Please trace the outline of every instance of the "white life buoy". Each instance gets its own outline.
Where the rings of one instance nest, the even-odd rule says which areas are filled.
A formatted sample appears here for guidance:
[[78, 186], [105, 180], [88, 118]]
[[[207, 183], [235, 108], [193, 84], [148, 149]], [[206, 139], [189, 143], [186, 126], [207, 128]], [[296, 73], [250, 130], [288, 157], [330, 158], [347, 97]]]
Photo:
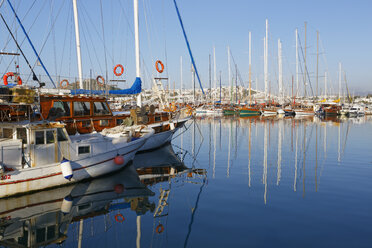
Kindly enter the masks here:
[[70, 181], [73, 176], [73, 173], [70, 161], [67, 159], [63, 158], [63, 160], [61, 162], [60, 167], [61, 165], [61, 170], [64, 177], [66, 179]]

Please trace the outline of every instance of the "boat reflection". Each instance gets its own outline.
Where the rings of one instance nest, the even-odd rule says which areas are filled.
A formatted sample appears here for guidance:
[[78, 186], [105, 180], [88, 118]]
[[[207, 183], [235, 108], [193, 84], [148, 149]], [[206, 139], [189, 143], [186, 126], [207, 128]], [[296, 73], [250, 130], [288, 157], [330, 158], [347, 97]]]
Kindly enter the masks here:
[[[160, 216], [168, 195], [164, 194], [157, 205], [148, 198], [155, 195], [147, 186], [170, 180], [172, 178], [185, 174], [187, 178], [206, 174], [204, 170], [189, 169], [175, 153], [171, 144], [151, 152], [142, 153], [137, 156], [134, 162], [116, 174], [77, 184], [22, 196], [4, 199], [0, 201], [0, 246], [11, 247], [36, 247], [62, 243], [68, 239], [68, 234], [70, 225], [75, 222], [79, 222], [78, 247], [81, 247], [83, 236], [83, 220], [103, 215], [105, 227], [114, 220], [119, 223], [126, 220], [119, 210], [130, 209], [137, 214], [137, 236], [140, 237], [140, 216], [150, 212], [155, 213], [153, 217]], [[160, 233], [165, 229], [162, 225], [155, 230]], [[141, 244], [138, 237], [137, 245]]]

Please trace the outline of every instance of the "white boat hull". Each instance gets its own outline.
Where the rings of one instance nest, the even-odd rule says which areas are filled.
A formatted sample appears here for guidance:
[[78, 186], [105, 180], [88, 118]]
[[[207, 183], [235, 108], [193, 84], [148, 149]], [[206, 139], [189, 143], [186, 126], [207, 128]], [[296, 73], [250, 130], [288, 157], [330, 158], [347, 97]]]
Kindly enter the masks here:
[[[139, 150], [140, 151], [146, 151], [155, 149], [162, 146], [171, 141], [174, 133], [187, 122], [190, 118], [185, 118], [183, 119], [175, 120], [170, 122], [168, 121], [160, 123], [149, 125], [149, 127], [154, 128], [167, 125], [171, 125], [170, 129], [168, 130], [153, 134], [152, 136], [148, 138], [146, 142]], [[172, 126], [174, 127], [172, 130]]]
[[[60, 163], [54, 163], [49, 165], [39, 166], [8, 172], [0, 182], [0, 198], [19, 194], [26, 193], [73, 183], [88, 179], [97, 177], [116, 171], [122, 168], [133, 159], [135, 154], [145, 143], [147, 139], [152, 134], [148, 134], [145, 138], [135, 140], [128, 143], [121, 144], [119, 143], [115, 145], [115, 149], [111, 149], [106, 152], [80, 159], [71, 161], [70, 160], [73, 172], [73, 178], [69, 181], [64, 178], [61, 171]], [[115, 164], [114, 159], [118, 154], [124, 157], [124, 163], [120, 165]]]

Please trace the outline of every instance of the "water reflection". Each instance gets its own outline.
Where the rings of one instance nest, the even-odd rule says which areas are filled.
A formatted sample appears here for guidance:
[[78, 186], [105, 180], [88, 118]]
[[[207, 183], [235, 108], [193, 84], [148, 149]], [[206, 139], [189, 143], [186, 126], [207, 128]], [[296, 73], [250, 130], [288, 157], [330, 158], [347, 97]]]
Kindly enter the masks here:
[[[351, 118], [332, 118], [271, 116], [267, 117], [224, 118], [200, 118], [188, 123], [175, 137], [172, 144], [151, 152], [137, 154], [132, 164], [117, 174], [87, 182], [19, 197], [0, 200], [0, 246], [17, 247], [33, 247], [59, 244], [76, 247], [105, 246], [119, 247], [123, 246], [136, 247], [210, 247], [244, 246], [274, 247], [279, 243], [293, 248], [308, 243], [312, 246], [363, 246], [371, 240], [370, 236], [372, 216], [370, 210], [372, 203], [369, 196], [372, 188], [370, 177], [372, 170], [369, 154], [372, 121], [371, 117]], [[283, 239], [288, 233], [292, 237]], [[359, 243], [355, 244], [357, 234]]]
[[[133, 162], [119, 173], [87, 182], [67, 186], [17, 197], [0, 200], [0, 246], [19, 247], [36, 247], [54, 244], [61, 244], [68, 240], [69, 243], [76, 243], [78, 247], [85, 247], [84, 241], [87, 228], [92, 230], [102, 228], [107, 232], [114, 225], [120, 224], [126, 221], [124, 211], [129, 210], [134, 211], [136, 215], [136, 245], [140, 248], [141, 240], [141, 217], [150, 211], [154, 219], [159, 219], [155, 232], [160, 235], [164, 230], [165, 224], [160, 223], [160, 218], [167, 215], [166, 209], [169, 205], [170, 189], [161, 188], [158, 203], [148, 199], [156, 194], [148, 188], [165, 181], [170, 185], [172, 179], [183, 175], [191, 181], [195, 177], [205, 177], [205, 170], [186, 167], [182, 160], [173, 150], [171, 144], [154, 151], [138, 154]], [[99, 227], [88, 220], [92, 220], [102, 217]], [[94, 236], [93, 231], [89, 238]], [[89, 223], [92, 227], [87, 227]]]
[[[306, 184], [314, 184], [314, 191], [318, 191], [318, 182], [321, 176], [319, 170], [319, 165], [323, 170], [329, 154], [329, 146], [333, 146], [331, 150], [333, 156], [335, 151], [334, 148], [337, 147], [337, 157], [331, 161], [341, 164], [347, 143], [351, 126], [357, 124], [364, 124], [371, 121], [371, 117], [367, 116], [353, 118], [337, 117], [298, 116], [292, 117], [278, 115], [276, 116], [254, 116], [242, 118], [225, 117], [219, 118], [210, 117], [198, 118], [195, 122], [202, 126], [212, 124], [212, 128], [213, 132], [209, 132], [210, 140], [213, 140], [213, 156], [214, 158], [212, 174], [214, 179], [216, 172], [215, 156], [217, 148], [216, 140], [220, 139], [219, 150], [223, 152], [226, 151], [226, 178], [231, 177], [231, 170], [235, 163], [241, 166], [243, 157], [248, 153], [247, 160], [248, 187], [252, 187], [252, 170], [258, 171], [252, 168], [251, 162], [253, 158], [258, 164], [262, 161], [262, 174], [261, 181], [264, 186], [263, 197], [264, 204], [267, 204], [269, 188], [268, 178], [268, 174], [275, 175], [275, 185], [280, 187], [284, 165], [288, 172], [289, 166], [293, 166], [293, 191], [297, 192], [300, 183], [302, 197], [306, 197]], [[314, 170], [309, 177], [315, 181], [309, 183], [307, 177], [308, 170]], [[274, 162], [277, 172], [273, 173]], [[218, 127], [220, 131], [219, 135], [215, 131]], [[254, 136], [252, 138], [252, 129], [255, 129]], [[221, 138], [225, 139], [222, 143], [222, 150], [221, 147]], [[244, 142], [244, 137], [247, 137], [247, 142]], [[258, 157], [262, 151], [262, 158]], [[318, 150], [321, 145], [323, 150]], [[306, 168], [309, 163], [311, 168]], [[290, 174], [284, 176], [288, 178]], [[331, 145], [329, 136], [331, 136]]]

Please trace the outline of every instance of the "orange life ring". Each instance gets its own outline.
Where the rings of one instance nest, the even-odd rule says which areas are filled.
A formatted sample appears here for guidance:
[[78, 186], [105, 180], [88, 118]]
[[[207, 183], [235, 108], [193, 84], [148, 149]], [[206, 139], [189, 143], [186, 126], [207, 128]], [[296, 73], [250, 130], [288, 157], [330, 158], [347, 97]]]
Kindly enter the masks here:
[[119, 223], [125, 222], [124, 221], [125, 219], [123, 215], [121, 214], [116, 214], [115, 216], [115, 220]]
[[[12, 77], [15, 76], [13, 72], [9, 72], [5, 74], [3, 78], [3, 81], [4, 85], [8, 85], [8, 77]], [[16, 84], [21, 85], [22, 85], [22, 80], [19, 75], [17, 75], [17, 79], [18, 83]]]
[[[60, 86], [62, 89], [66, 89], [69, 85], [69, 81], [66, 79], [65, 79], [60, 82]], [[66, 85], [63, 85], [63, 83], [66, 83]]]
[[100, 76], [97, 76], [96, 80], [98, 85], [103, 86], [104, 86], [105, 81], [103, 77], [99, 75]]
[[156, 232], [159, 234], [163, 232], [164, 230], [164, 226], [161, 224], [159, 224], [156, 229]]
[[[124, 68], [121, 64], [117, 64], [114, 68], [114, 74], [117, 76], [121, 76], [124, 72]], [[120, 71], [118, 72], [117, 73], [117, 68], [120, 68]]]
[[[157, 60], [155, 66], [156, 64], [156, 70], [160, 73], [162, 73], [164, 70], [164, 64], [159, 60]], [[161, 67], [161, 69], [159, 69], [159, 68], [159, 63]]]

